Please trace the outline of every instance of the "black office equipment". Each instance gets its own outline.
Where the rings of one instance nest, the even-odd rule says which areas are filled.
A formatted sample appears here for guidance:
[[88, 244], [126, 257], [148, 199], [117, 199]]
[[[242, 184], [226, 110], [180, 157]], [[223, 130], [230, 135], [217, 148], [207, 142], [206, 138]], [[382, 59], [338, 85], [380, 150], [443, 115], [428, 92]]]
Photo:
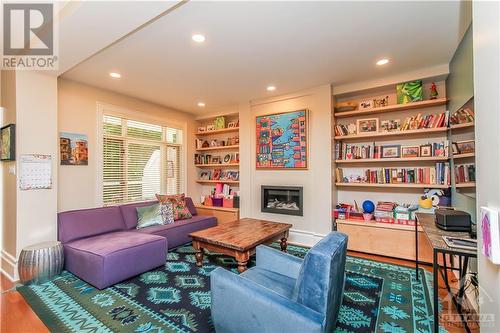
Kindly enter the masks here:
[[435, 223], [437, 227], [443, 230], [450, 231], [464, 231], [469, 232], [471, 229], [471, 216], [466, 212], [455, 210], [438, 209], [435, 211], [436, 219]]

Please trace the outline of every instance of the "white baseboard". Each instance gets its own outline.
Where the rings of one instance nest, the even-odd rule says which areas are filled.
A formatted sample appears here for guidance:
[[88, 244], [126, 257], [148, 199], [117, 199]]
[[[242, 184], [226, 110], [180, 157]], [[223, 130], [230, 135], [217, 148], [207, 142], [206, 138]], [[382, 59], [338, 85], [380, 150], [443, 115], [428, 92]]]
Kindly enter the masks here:
[[324, 237], [326, 236], [326, 235], [314, 233], [314, 232], [299, 230], [294, 229], [290, 229], [288, 241], [289, 243], [308, 247], [312, 247]]
[[0, 253], [0, 272], [6, 276], [11, 282], [16, 282], [19, 280], [17, 268], [17, 259], [6, 251], [2, 250]]

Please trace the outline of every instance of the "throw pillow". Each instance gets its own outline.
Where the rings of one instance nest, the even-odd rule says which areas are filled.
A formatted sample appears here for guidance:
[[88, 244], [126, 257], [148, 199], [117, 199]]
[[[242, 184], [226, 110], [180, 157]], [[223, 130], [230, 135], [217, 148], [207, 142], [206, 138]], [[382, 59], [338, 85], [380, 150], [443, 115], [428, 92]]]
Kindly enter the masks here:
[[187, 207], [184, 194], [176, 195], [164, 195], [156, 194], [158, 201], [163, 204], [168, 203], [172, 203], [174, 220], [188, 219], [192, 217], [192, 215]]
[[135, 228], [139, 229], [151, 226], [160, 225], [164, 225], [163, 219], [161, 213], [161, 206], [160, 203], [149, 206], [140, 207], [136, 208], [137, 212], [138, 220], [137, 227]]
[[164, 204], [161, 204], [161, 213], [164, 225], [165, 224], [170, 224], [174, 222], [173, 206], [171, 202], [168, 202]]

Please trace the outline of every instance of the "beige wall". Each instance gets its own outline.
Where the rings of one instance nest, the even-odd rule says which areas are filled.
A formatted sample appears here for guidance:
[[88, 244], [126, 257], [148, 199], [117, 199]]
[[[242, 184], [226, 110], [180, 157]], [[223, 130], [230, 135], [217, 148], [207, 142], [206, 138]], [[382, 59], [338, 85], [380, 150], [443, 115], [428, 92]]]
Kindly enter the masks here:
[[[1, 162], [2, 182], [2, 237], [1, 268], [6, 272], [8, 276], [14, 276], [15, 269], [16, 245], [16, 176], [9, 173], [9, 169], [15, 166], [15, 162]], [[1, 95], [3, 111], [1, 123], [1, 127], [12, 123], [16, 123], [16, 71], [2, 71], [1, 82]]]
[[23, 247], [39, 242], [56, 239], [57, 222], [57, 156], [58, 152], [57, 139], [57, 78], [49, 75], [27, 71], [19, 71], [16, 78], [17, 112], [16, 126], [17, 138], [17, 161], [22, 154], [43, 154], [52, 156], [52, 189], [47, 189], [24, 191], [17, 190], [17, 257]]
[[185, 189], [188, 195], [198, 196], [194, 180], [196, 176], [196, 171], [193, 164], [194, 148], [194, 132], [196, 128], [196, 124], [192, 115], [116, 93], [63, 79], [59, 79], [58, 92], [58, 111], [59, 117], [58, 132], [66, 132], [84, 134], [88, 135], [89, 145], [89, 166], [59, 166], [59, 179], [58, 210], [63, 211], [82, 208], [95, 207], [100, 204], [100, 194], [98, 190], [101, 179], [99, 169], [98, 125], [99, 121], [97, 103], [111, 105], [128, 111], [137, 119], [158, 121], [183, 126], [185, 130], [184, 139], [188, 148], [185, 153], [186, 159], [187, 175]]
[[[312, 245], [332, 229], [331, 214], [331, 144], [331, 89], [329, 85], [325, 85], [296, 93], [265, 100], [253, 101], [249, 107], [241, 106], [240, 113], [240, 143], [243, 148], [240, 151], [241, 160], [242, 216], [247, 217], [260, 218], [273, 221], [292, 223], [293, 226], [289, 241]], [[255, 167], [256, 147], [255, 116], [290, 111], [309, 109], [309, 169], [304, 171], [257, 171]], [[260, 198], [261, 185], [279, 185], [302, 186], [304, 190], [304, 217], [261, 213]]]
[[[500, 25], [499, 21], [500, 15], [500, 4], [496, 2], [488, 2], [474, 1], [473, 6], [473, 30], [474, 86], [476, 121], [476, 129], [477, 211], [480, 215], [480, 207], [485, 206], [500, 210], [500, 177], [498, 171], [500, 163], [500, 136], [499, 132], [500, 118], [500, 98], [498, 93], [500, 89]], [[481, 228], [478, 228], [479, 249], [478, 258], [478, 274], [480, 289], [480, 312], [483, 317], [481, 328], [481, 332], [500, 332], [500, 265], [495, 265], [481, 254], [482, 238]], [[491, 319], [495, 320], [492, 326]], [[476, 221], [480, 221], [479, 215]]]
[[[56, 166], [57, 148], [57, 78], [41, 73], [30, 71], [7, 71], [2, 73], [2, 100], [5, 108], [3, 124], [16, 123], [16, 162], [2, 162], [3, 182], [3, 233], [2, 268], [11, 279], [17, 279], [17, 259], [21, 251], [25, 246], [36, 243], [56, 239], [57, 203], [57, 170]], [[53, 159], [53, 184], [52, 189], [23, 191], [19, 190], [17, 186], [18, 163], [22, 154], [44, 154], [51, 155]]]

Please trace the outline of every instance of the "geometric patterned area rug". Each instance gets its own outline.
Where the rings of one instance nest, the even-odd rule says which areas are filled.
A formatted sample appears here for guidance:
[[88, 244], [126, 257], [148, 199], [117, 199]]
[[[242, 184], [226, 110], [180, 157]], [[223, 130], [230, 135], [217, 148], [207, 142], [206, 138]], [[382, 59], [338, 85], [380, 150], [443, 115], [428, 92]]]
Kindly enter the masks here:
[[[199, 269], [195, 264], [194, 250], [189, 244], [169, 251], [166, 264], [162, 267], [145, 273], [103, 290], [98, 290], [66, 271], [52, 280], [41, 285], [19, 286], [18, 290], [49, 329], [54, 332], [124, 332], [147, 333], [188, 332], [213, 332], [210, 314], [210, 272], [220, 265], [236, 273], [237, 264], [233, 259], [224, 255], [209, 253], [204, 257], [204, 265]], [[346, 282], [344, 295], [335, 332], [432, 332], [433, 323], [432, 298], [432, 276], [424, 270], [420, 270], [420, 280], [415, 280], [415, 269], [402, 266], [348, 256], [346, 264]], [[288, 253], [303, 258], [309, 249], [303, 247], [288, 245]], [[252, 260], [248, 266], [255, 265]]]

